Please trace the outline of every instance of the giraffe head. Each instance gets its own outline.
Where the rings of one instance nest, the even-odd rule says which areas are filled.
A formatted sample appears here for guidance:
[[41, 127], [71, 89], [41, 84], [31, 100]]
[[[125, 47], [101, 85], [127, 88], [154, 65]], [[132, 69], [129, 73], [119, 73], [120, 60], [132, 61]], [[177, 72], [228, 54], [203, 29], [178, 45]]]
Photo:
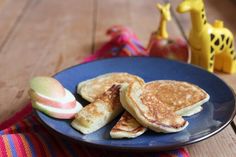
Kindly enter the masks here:
[[165, 20], [170, 21], [171, 20], [170, 7], [170, 3], [168, 3], [164, 5], [158, 4], [157, 5], [158, 10], [159, 9], [161, 14], [164, 19]]
[[193, 12], [197, 12], [201, 11], [204, 6], [204, 4], [203, 0], [184, 0], [178, 5], [177, 10], [179, 13], [183, 13], [191, 11]]

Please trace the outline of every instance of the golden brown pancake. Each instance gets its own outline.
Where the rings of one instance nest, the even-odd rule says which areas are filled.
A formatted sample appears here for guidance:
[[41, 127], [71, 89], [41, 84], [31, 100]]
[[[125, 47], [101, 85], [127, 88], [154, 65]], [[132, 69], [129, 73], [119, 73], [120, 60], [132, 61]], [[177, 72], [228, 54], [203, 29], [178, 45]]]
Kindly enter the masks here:
[[[172, 109], [178, 114], [184, 116], [189, 116], [196, 113], [201, 111], [201, 105], [208, 101], [209, 100], [209, 96], [204, 90], [197, 86], [186, 82], [169, 80], [162, 80], [158, 81], [153, 81], [145, 84], [143, 88], [143, 92], [142, 97], [154, 97], [162, 102]], [[148, 98], [144, 99], [148, 101]]]
[[102, 75], [99, 76], [89, 80], [84, 81], [78, 84], [77, 89], [77, 93], [79, 94], [85, 99], [90, 102], [93, 102], [99, 96], [103, 93], [114, 84], [130, 83], [136, 81], [142, 84], [144, 84], [144, 80], [139, 77], [131, 74], [121, 72], [119, 73], [109, 73]]
[[114, 85], [111, 87], [105, 92], [101, 95], [93, 102], [86, 106], [75, 115], [75, 119], [72, 121], [71, 125], [76, 129], [85, 134], [88, 134], [93, 132], [99, 129], [107, 124], [111, 121], [119, 114], [123, 111], [123, 108], [120, 102], [119, 92], [120, 86], [121, 85]]
[[134, 138], [138, 136], [139, 136], [144, 133], [147, 129], [144, 127], [139, 123], [136, 120], [129, 112], [125, 111], [118, 122], [116, 124], [112, 129], [110, 133], [110, 136], [113, 138]]
[[[199, 87], [195, 85], [185, 82], [169, 80], [162, 80], [158, 81], [155, 81], [147, 83], [143, 86], [145, 92], [154, 96], [161, 100], [164, 104], [166, 104], [170, 107], [178, 114], [184, 116], [190, 116], [201, 111], [202, 107], [200, 106], [204, 103], [209, 100], [209, 95], [203, 90]], [[114, 126], [115, 130], [112, 129], [111, 133], [110, 133], [113, 138], [135, 137], [139, 136], [139, 134], [135, 132], [127, 133], [125, 131], [129, 129], [129, 125], [127, 125], [125, 121], [126, 119], [123, 114], [120, 120], [121, 122], [117, 121], [119, 122]], [[141, 134], [140, 135], [145, 132], [144, 128], [140, 123], [139, 126], [140, 127], [144, 129], [140, 129]], [[130, 116], [129, 115], [129, 119], [134, 119], [130, 121], [135, 121], [137, 122], [134, 117]], [[122, 103], [127, 103], [126, 100], [121, 100]], [[138, 128], [138, 123], [136, 123], [136, 127]]]
[[149, 93], [149, 89], [142, 85], [136, 82], [135, 82], [128, 85], [122, 86], [120, 96], [122, 101], [123, 100], [125, 99], [127, 103], [122, 103], [123, 107], [141, 124], [144, 126], [149, 128], [154, 131], [159, 132], [163, 132], [167, 133], [172, 132], [177, 132], [183, 130], [188, 124], [188, 122], [184, 120], [181, 116], [177, 115], [174, 110], [166, 105], [156, 97], [152, 95], [152, 91], [151, 93]]

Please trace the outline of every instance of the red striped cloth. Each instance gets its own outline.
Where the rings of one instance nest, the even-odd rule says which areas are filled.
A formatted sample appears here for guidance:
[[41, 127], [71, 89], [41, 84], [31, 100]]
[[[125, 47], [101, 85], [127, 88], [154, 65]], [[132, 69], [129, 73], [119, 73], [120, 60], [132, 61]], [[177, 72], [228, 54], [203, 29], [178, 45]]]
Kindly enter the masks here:
[[91, 148], [81, 145], [72, 141], [68, 141], [59, 137], [51, 132], [46, 128], [42, 125], [35, 115], [31, 115], [12, 126], [0, 131], [0, 156], [3, 157], [13, 156], [26, 157], [36, 156], [39, 157], [107, 157], [111, 156], [116, 157], [138, 157], [136, 156], [143, 157], [188, 157], [189, 155], [186, 149], [182, 148], [175, 150], [164, 152], [160, 152], [144, 153], [122, 152], [117, 153], [114, 151], [107, 151], [109, 150]]
[[[54, 134], [44, 127], [32, 112], [32, 108], [31, 105], [26, 105], [21, 111], [17, 113], [12, 117], [0, 125], [0, 157], [32, 157], [85, 157], [128, 157], [189, 157], [188, 151], [184, 148], [182, 148], [175, 150], [163, 152], [139, 153], [129, 152], [118, 152], [101, 149], [98, 149], [87, 147], [69, 140], [63, 139]], [[137, 39], [137, 37], [128, 29], [124, 27], [120, 26], [115, 26], [108, 30], [108, 34], [111, 36], [111, 40], [105, 44], [102, 48], [95, 52], [95, 54], [85, 59], [84, 62], [92, 61], [92, 60], [105, 58], [119, 56], [148, 55], [145, 50]]]

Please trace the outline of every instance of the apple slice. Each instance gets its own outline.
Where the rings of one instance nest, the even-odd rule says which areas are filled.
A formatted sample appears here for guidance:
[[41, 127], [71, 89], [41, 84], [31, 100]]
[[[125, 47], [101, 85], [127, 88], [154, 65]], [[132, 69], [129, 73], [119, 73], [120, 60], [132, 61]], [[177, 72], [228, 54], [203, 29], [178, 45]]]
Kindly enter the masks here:
[[64, 109], [48, 106], [50, 105], [40, 103], [35, 101], [32, 101], [32, 106], [42, 112], [52, 117], [62, 119], [69, 119], [74, 118], [75, 114], [80, 111], [83, 107], [82, 106], [79, 102], [76, 101], [76, 106], [74, 108], [70, 109]]
[[58, 98], [53, 98], [46, 96], [34, 91], [35, 90], [31, 89], [28, 91], [30, 98], [31, 96], [31, 99], [37, 102], [48, 105], [48, 106], [64, 109], [70, 109], [75, 107], [76, 105], [76, 101], [74, 96], [71, 92], [66, 89], [65, 88], [65, 93], [66, 93], [64, 97]]
[[66, 94], [66, 93], [63, 86], [62, 86], [60, 82], [55, 79], [51, 77], [39, 76], [41, 77], [36, 77], [31, 80], [30, 83], [30, 88], [34, 90], [36, 92], [45, 96], [52, 98], [61, 98], [65, 96]]

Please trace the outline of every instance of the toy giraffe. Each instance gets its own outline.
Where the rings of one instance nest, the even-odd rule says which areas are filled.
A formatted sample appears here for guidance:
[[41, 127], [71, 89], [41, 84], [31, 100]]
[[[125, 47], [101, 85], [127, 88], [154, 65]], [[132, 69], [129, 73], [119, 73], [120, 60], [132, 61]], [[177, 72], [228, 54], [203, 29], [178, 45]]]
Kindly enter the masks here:
[[161, 15], [160, 24], [159, 22], [159, 27], [156, 33], [156, 38], [159, 39], [167, 39], [168, 37], [168, 35], [166, 27], [167, 21], [170, 21], [171, 19], [170, 8], [170, 4], [168, 3], [164, 5], [158, 4], [157, 3], [157, 7], [159, 10]]
[[236, 73], [236, 52], [234, 49], [234, 41], [232, 33], [228, 29], [224, 28], [222, 21], [216, 20], [212, 26], [207, 22], [205, 13], [204, 4], [203, 0], [184, 0], [178, 5], [177, 11], [180, 13], [191, 12], [192, 29], [189, 37], [189, 41], [191, 48], [191, 63], [198, 65], [206, 69], [212, 73], [214, 69], [228, 73]]

